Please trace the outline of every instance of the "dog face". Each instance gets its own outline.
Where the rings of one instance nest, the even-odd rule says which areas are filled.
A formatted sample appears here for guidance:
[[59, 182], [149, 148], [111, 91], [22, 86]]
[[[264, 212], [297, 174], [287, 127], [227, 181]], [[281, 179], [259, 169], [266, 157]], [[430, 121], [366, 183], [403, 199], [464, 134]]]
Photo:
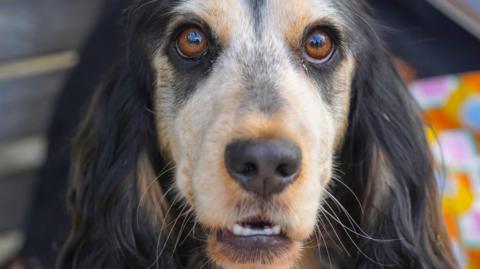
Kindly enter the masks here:
[[301, 250], [314, 231], [320, 206], [332, 174], [335, 153], [344, 135], [349, 108], [351, 83], [355, 67], [353, 53], [348, 43], [345, 20], [333, 0], [268, 0], [262, 1], [188, 0], [181, 2], [174, 8], [165, 32], [156, 47], [153, 59], [156, 81], [154, 105], [160, 142], [176, 166], [176, 188], [194, 211], [199, 223], [208, 230], [208, 254], [218, 264], [228, 268], [286, 268], [294, 264], [302, 255]]
[[[126, 13], [127, 52], [98, 91], [75, 139], [73, 153], [72, 182], [68, 198], [73, 227], [60, 255], [57, 268], [198, 268], [213, 264], [210, 268], [238, 269], [333, 268], [457, 268], [440, 218], [436, 182], [422, 124], [415, 104], [396, 72], [362, 0], [138, 0]], [[173, 164], [175, 181], [168, 173], [169, 163]]]

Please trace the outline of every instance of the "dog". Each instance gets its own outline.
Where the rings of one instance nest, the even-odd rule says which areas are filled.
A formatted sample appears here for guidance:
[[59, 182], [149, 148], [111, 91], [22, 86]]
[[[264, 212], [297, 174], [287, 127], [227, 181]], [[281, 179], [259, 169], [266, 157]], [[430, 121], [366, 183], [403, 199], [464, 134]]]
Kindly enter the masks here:
[[457, 268], [441, 218], [436, 181], [420, 111], [396, 71], [365, 1], [348, 0], [139, 0], [125, 14], [126, 43], [124, 55], [96, 93], [74, 142], [71, 187], [68, 198], [72, 224], [71, 232], [61, 251], [57, 267], [63, 269], [183, 268], [268, 269], [388, 268], [397, 269]]

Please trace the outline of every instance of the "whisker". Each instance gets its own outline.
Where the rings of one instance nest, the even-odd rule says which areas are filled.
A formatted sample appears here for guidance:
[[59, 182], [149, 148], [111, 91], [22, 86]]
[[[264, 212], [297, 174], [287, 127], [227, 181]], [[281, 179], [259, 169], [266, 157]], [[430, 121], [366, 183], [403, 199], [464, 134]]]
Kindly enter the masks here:
[[338, 240], [339, 244], [341, 245], [343, 250], [351, 257], [351, 254], [343, 243], [335, 228], [328, 217], [326, 216], [324, 212], [326, 210], [322, 207], [320, 207], [320, 212], [326, 219], [329, 224], [335, 235]]
[[149, 0], [151, 1], [147, 1], [136, 7], [135, 8], [133, 11], [135, 13], [139, 11], [141, 9], [146, 7], [147, 6], [159, 1], [160, 0]]
[[203, 269], [204, 267], [209, 265], [213, 263], [213, 259], [212, 261], [211, 258], [207, 257], [206, 260], [207, 261], [203, 263], [199, 269]]
[[[159, 251], [160, 245], [160, 240], [161, 242], [163, 232], [162, 232], [167, 224], [164, 222], [165, 223], [161, 223], [161, 225], [159, 233], [157, 240], [156, 249], [156, 257], [152, 264], [146, 268], [148, 269], [152, 268], [155, 264], [158, 269], [159, 264], [158, 263], [159, 259], [160, 261], [161, 252]], [[168, 215], [169, 213], [176, 203], [179, 196], [176, 196], [173, 201], [170, 205], [165, 215]], [[166, 238], [164, 246], [168, 242], [168, 238]], [[172, 231], [171, 229], [170, 232]]]
[[162, 248], [159, 255], [163, 254], [164, 249], [165, 250], [168, 243], [172, 234], [174, 229], [175, 229], [175, 226], [180, 218], [181, 218], [181, 215], [187, 206], [187, 204], [185, 203], [182, 208], [180, 214], [178, 214], [176, 218], [172, 225], [168, 225], [171, 227], [169, 232], [166, 238]]
[[[358, 236], [363, 237], [363, 235], [361, 235], [353, 231], [343, 224], [340, 220], [336, 219], [337, 218], [333, 216], [327, 211], [322, 211], [324, 212], [333, 219], [341, 225], [341, 226], [345, 231], [345, 233], [354, 246], [358, 251], [360, 254], [373, 263], [374, 263], [381, 266], [390, 267], [396, 265], [394, 264], [383, 264], [367, 255], [367, 254], [363, 252], [355, 241], [351, 236], [347, 230], [357, 235]], [[378, 240], [371, 238], [366, 238], [371, 240], [378, 241]], [[326, 205], [330, 207], [330, 210], [332, 210], [329, 204]]]
[[188, 203], [185, 203], [186, 207], [187, 205], [187, 211], [182, 214], [187, 216], [183, 216], [183, 221], [179, 231], [177, 235], [177, 238], [174, 245], [173, 251], [174, 253], [178, 245], [179, 247], [179, 242], [181, 238], [183, 231], [186, 225], [189, 221], [192, 215], [191, 212], [192, 211], [190, 207], [189, 208]]
[[[327, 243], [324, 237], [321, 232], [322, 231], [318, 231], [318, 235], [319, 234], [321, 238], [324, 243], [327, 254], [328, 260], [329, 260], [330, 268], [333, 268], [333, 265], [329, 251]], [[317, 243], [317, 248], [320, 253], [320, 250], [321, 252], [320, 247]], [[326, 231], [326, 227], [324, 227], [325, 233]], [[324, 226], [323, 220], [322, 222], [323, 226]], [[320, 228], [320, 226], [317, 227]], [[318, 241], [318, 236], [317, 239]], [[327, 232], [326, 234], [328, 234]]]
[[345, 187], [353, 196], [358, 204], [361, 211], [362, 215], [364, 214], [364, 209], [362, 204], [359, 198], [351, 188], [341, 180], [341, 177], [336, 175], [335, 173], [340, 172], [338, 173], [342, 173], [344, 172], [340, 170], [334, 166], [333, 167], [333, 172], [331, 179]]
[[[328, 211], [324, 211], [328, 214], [337, 222], [341, 225], [342, 225], [346, 228], [351, 232], [361, 237], [374, 241], [379, 242], [384, 242], [386, 243], [396, 241], [400, 240], [398, 239], [382, 239], [374, 238], [367, 233], [362, 228], [354, 219], [341, 203], [327, 190], [325, 188], [324, 191], [336, 204], [343, 212], [349, 221], [352, 226], [352, 228], [347, 227], [339, 218], [334, 218]], [[334, 211], [328, 203], [327, 205], [333, 213]], [[357, 229], [360, 231], [359, 232], [352, 230], [353, 229]]]
[[[140, 196], [136, 211], [136, 218], [137, 226], [139, 223], [139, 214], [141, 205], [143, 204], [148, 192], [153, 185], [158, 182], [159, 179], [164, 175], [174, 169], [175, 169], [175, 166], [171, 165], [174, 162], [170, 161], [165, 165], [165, 166], [158, 176], [151, 180], [147, 186], [147, 187]], [[174, 187], [173, 183], [169, 188], [163, 195], [161, 198], [162, 201], [166, 196]]]

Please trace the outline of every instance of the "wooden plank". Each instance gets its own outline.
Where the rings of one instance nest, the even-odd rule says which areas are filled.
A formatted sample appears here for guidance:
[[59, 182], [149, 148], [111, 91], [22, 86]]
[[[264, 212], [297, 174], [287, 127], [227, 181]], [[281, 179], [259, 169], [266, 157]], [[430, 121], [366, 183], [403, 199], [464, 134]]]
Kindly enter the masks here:
[[466, 1], [450, 0], [426, 0], [429, 2], [435, 7], [460, 25], [465, 29], [475, 36], [480, 40], [480, 15], [479, 10], [473, 8], [478, 8], [478, 3], [470, 2]]
[[37, 135], [8, 141], [0, 142], [0, 177], [4, 176], [37, 169], [44, 163], [46, 155], [46, 140], [42, 135]]
[[24, 235], [22, 231], [18, 230], [12, 230], [6, 232], [0, 233], [0, 265], [4, 264], [4, 263], [8, 262], [8, 259], [11, 259], [13, 255], [15, 255], [21, 248], [24, 241]]
[[11, 60], [19, 57], [23, 58], [41, 54], [80, 48], [97, 18], [103, 1], [93, 0], [17, 0], [15, 1], [0, 1], [0, 61]]
[[12, 61], [0, 63], [0, 81], [5, 80], [9, 80], [38, 75], [43, 73], [47, 73], [56, 71], [60, 71], [73, 68], [78, 62], [78, 53], [72, 50], [38, 56], [25, 59], [19, 59]]
[[50, 115], [53, 109], [56, 98], [59, 93], [69, 71], [61, 71], [27, 78], [5, 81], [0, 81], [0, 140], [10, 139], [15, 137], [44, 132], [48, 126]]
[[[46, 142], [44, 138], [40, 136], [36, 136], [0, 143], [0, 216], [0, 232], [5, 230], [23, 227], [23, 224], [30, 205], [37, 176], [37, 172], [45, 160], [46, 148]], [[0, 245], [0, 261], [2, 254], [2, 247], [4, 247], [3, 252], [8, 252], [5, 245]]]
[[0, 231], [4, 231], [21, 227], [23, 226], [28, 209], [32, 200], [34, 187], [36, 181], [37, 171], [27, 171], [20, 174], [5, 176], [0, 177], [0, 213], [2, 217], [0, 219]]

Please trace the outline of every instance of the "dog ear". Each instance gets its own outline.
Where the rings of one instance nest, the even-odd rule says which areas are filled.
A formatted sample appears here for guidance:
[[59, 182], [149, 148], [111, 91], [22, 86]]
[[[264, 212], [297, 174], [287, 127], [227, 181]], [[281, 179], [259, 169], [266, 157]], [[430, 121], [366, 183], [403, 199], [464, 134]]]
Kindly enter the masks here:
[[163, 246], [159, 227], [165, 228], [166, 210], [166, 200], [162, 191], [163, 181], [157, 178], [158, 172], [166, 166], [159, 152], [158, 138], [154, 122], [152, 100], [154, 84], [149, 63], [138, 55], [132, 54], [128, 56], [129, 62], [119, 64], [108, 80], [96, 95], [74, 142], [74, 151], [70, 193], [68, 199], [72, 223], [71, 233], [62, 250], [57, 268], [81, 268], [89, 269], [102, 268], [145, 268], [157, 262], [159, 268], [176, 268], [167, 249], [161, 257], [156, 257], [158, 245]]
[[[375, 35], [370, 37], [369, 50], [357, 58], [357, 68], [353, 83], [349, 126], [340, 159], [341, 169], [345, 174], [343, 180], [359, 198], [361, 206], [351, 206], [357, 204], [351, 191], [347, 191], [341, 186], [335, 186], [342, 204], [347, 208], [353, 208], [348, 217], [343, 217], [343, 224], [352, 228], [345, 231], [351, 242], [350, 246], [354, 253], [359, 253], [355, 268], [456, 268], [441, 217], [439, 196], [431, 157], [425, 135], [420, 110], [394, 68], [389, 56]], [[359, 226], [351, 225], [353, 219]]]

